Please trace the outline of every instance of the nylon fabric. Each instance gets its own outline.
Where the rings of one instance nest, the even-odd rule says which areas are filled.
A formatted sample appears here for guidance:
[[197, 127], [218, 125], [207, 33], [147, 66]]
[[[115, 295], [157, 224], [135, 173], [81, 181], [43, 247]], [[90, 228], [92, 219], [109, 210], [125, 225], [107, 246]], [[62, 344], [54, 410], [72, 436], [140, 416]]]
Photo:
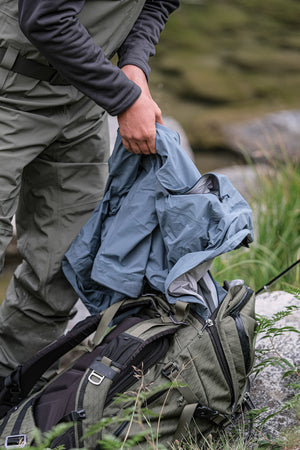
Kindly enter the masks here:
[[189, 426], [191, 422], [196, 409], [198, 404], [196, 403], [194, 404], [190, 404], [185, 406], [182, 411], [181, 415], [179, 419], [178, 426], [174, 436], [174, 440], [178, 440], [180, 441], [183, 439], [187, 432]]
[[[146, 321], [161, 322], [162, 326], [168, 328], [165, 324], [165, 317], [176, 312], [174, 305], [169, 305], [164, 297], [152, 296], [156, 309], [149, 303], [143, 307], [142, 314], [126, 319], [111, 331], [93, 353], [88, 353], [80, 357], [73, 367], [52, 380], [43, 391], [32, 395], [28, 400], [36, 405], [35, 412], [40, 420], [43, 416], [39, 407], [43, 407], [44, 413], [51, 408], [56, 415], [56, 421], [72, 411], [79, 411], [79, 420], [75, 422], [73, 429], [58, 438], [52, 443], [51, 448], [56, 448], [58, 443], [68, 449], [82, 447], [92, 450], [103, 434], [113, 434], [121, 439], [133, 437], [142, 430], [139, 423], [129, 423], [127, 414], [125, 421], [123, 413], [126, 409], [135, 406], [136, 395], [122, 403], [112, 401], [117, 393], [141, 391], [147, 395], [142, 407], [150, 410], [152, 414], [146, 415], [144, 426], [151, 427], [153, 439], [158, 439], [158, 443], [167, 446], [176, 439], [180, 440], [184, 437], [186, 424], [199, 441], [206, 435], [231, 422], [235, 414], [240, 414], [245, 395], [249, 386], [247, 372], [240, 372], [240, 364], [245, 356], [252, 362], [254, 351], [252, 344], [248, 349], [249, 355], [243, 355], [238, 337], [232, 339], [235, 323], [231, 315], [239, 309], [249, 340], [253, 341], [255, 327], [254, 292], [241, 283], [230, 288], [224, 300], [212, 314], [208, 323], [194, 311], [190, 311], [186, 317], [187, 325], [173, 325], [173, 330], [167, 330], [171, 334], [162, 336], [161, 330], [156, 327], [146, 330], [141, 325]], [[14, 429], [23, 434], [26, 427], [16, 428], [23, 407], [11, 411], [0, 421], [0, 444], [2, 446], [5, 438], [1, 431], [6, 425], [5, 433], [10, 434]], [[99, 420], [106, 417], [115, 418], [95, 435], [81, 440], [82, 435]], [[146, 439], [132, 448], [147, 448], [148, 443]], [[173, 386], [166, 386], [166, 381], [170, 379], [174, 382]], [[97, 369], [95, 374], [85, 367], [91, 367]], [[53, 401], [55, 392], [57, 400], [56, 405]], [[69, 389], [71, 383], [76, 389]], [[217, 346], [215, 341], [219, 335]], [[114, 374], [120, 370], [119, 376]], [[25, 414], [30, 414], [29, 408]]]
[[[120, 135], [118, 135], [114, 150], [109, 162], [109, 177], [103, 199], [70, 247], [63, 260], [63, 270], [68, 280], [92, 314], [100, 311], [125, 297], [135, 298], [142, 294], [145, 281], [153, 288], [165, 295], [170, 303], [174, 303], [178, 300], [191, 303], [203, 317], [208, 317], [210, 309], [202, 292], [213, 290], [212, 297], [219, 303], [225, 295], [225, 291], [214, 282], [206, 283], [204, 275], [214, 257], [251, 242], [253, 238], [252, 216], [250, 207], [225, 176], [217, 174], [204, 175], [209, 193], [189, 194], [190, 189], [198, 183], [201, 176], [198, 170], [180, 145], [179, 134], [157, 123], [157, 155], [145, 156], [131, 154], [123, 147]], [[187, 272], [194, 281], [188, 284]], [[205, 271], [200, 269], [203, 263]]]
[[[100, 200], [103, 192], [108, 170], [107, 159], [109, 148], [107, 116], [100, 108], [85, 98], [71, 106], [49, 110], [39, 110], [39, 114], [9, 106], [0, 102], [0, 124], [2, 135], [0, 147], [0, 179], [3, 196], [0, 200], [0, 228], [2, 232], [0, 238], [0, 255], [2, 259], [13, 232], [11, 222], [12, 216], [16, 215], [19, 254], [24, 259], [13, 276], [0, 310], [0, 373], [5, 376], [15, 367], [62, 334], [70, 317], [70, 312], [78, 298], [61, 271], [61, 260], [65, 252]], [[37, 326], [40, 331], [36, 333]]]

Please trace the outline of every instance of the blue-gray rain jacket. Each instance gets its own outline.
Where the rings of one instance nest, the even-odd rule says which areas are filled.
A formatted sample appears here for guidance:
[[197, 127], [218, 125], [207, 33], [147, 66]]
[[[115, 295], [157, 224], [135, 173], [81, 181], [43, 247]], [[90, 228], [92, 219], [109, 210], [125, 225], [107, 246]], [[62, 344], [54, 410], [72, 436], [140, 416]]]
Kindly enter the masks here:
[[123, 146], [119, 133], [109, 163], [109, 177], [103, 199], [70, 247], [63, 260], [63, 269], [67, 278], [91, 313], [99, 312], [125, 297], [135, 298], [142, 294], [146, 284], [165, 294], [170, 303], [175, 303], [178, 299], [191, 303], [203, 317], [207, 317], [224, 295], [224, 291], [210, 276], [208, 269], [216, 256], [252, 242], [252, 216], [250, 207], [225, 176], [211, 173], [202, 176], [190, 158], [182, 148], [177, 133], [157, 123], [157, 154], [148, 156], [129, 153]]

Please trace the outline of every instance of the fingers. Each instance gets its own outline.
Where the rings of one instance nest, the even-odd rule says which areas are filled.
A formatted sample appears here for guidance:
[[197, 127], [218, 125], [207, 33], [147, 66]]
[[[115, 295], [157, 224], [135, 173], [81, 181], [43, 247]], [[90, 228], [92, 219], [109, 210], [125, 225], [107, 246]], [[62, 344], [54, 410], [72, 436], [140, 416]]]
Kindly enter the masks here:
[[152, 137], [152, 139], [148, 141], [149, 140], [138, 141], [134, 139], [127, 139], [123, 138], [122, 141], [125, 148], [132, 153], [137, 154], [143, 154], [147, 155], [154, 154], [156, 153], [155, 142], [155, 138], [154, 136], [154, 142]]
[[156, 122], [162, 123], [161, 111], [158, 106], [153, 100], [152, 98], [142, 92], [140, 96], [131, 107], [130, 107], [122, 113], [118, 115], [119, 128], [124, 147], [129, 151], [136, 154], [143, 154], [148, 155], [156, 153]]

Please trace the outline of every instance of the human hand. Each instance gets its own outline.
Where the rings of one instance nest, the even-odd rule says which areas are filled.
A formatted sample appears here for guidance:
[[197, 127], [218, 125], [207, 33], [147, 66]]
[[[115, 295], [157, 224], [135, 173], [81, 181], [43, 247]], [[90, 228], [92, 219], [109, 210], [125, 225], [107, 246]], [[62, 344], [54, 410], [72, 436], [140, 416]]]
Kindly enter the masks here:
[[130, 152], [138, 154], [152, 154], [156, 153], [156, 131], [155, 122], [159, 123], [163, 125], [162, 115], [160, 109], [151, 96], [146, 78], [144, 72], [136, 66], [128, 65], [122, 68], [127, 77], [139, 85], [142, 91], [140, 96], [130, 108], [118, 115], [118, 120], [120, 133], [124, 147]]

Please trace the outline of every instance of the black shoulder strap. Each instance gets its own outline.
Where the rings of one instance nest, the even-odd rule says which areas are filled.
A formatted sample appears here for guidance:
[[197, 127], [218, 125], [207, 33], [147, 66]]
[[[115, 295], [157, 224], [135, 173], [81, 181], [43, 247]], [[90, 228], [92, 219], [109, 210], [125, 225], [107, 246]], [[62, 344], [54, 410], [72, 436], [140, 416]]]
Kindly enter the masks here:
[[9, 376], [5, 378], [4, 387], [0, 393], [0, 418], [2, 418], [11, 407], [17, 404], [26, 397], [36, 383], [47, 369], [61, 357], [81, 343], [87, 337], [96, 330], [101, 318], [100, 314], [94, 316], [90, 316], [77, 324], [72, 330], [44, 348], [22, 365], [19, 365]]
[[[79, 323], [69, 332], [38, 352], [38, 353], [23, 364], [18, 366], [4, 381], [4, 387], [0, 392], [0, 419], [14, 406], [24, 399], [29, 393], [37, 382], [46, 371], [50, 367], [60, 358], [78, 345], [86, 338], [92, 334], [100, 325], [103, 334], [109, 323], [116, 314], [122, 314], [127, 311], [128, 314], [137, 308], [144, 308], [146, 305], [154, 308], [154, 302], [152, 296], [145, 296], [138, 299], [127, 299], [120, 302], [116, 305], [111, 305], [104, 313], [88, 317]], [[101, 326], [103, 321], [106, 327]]]

